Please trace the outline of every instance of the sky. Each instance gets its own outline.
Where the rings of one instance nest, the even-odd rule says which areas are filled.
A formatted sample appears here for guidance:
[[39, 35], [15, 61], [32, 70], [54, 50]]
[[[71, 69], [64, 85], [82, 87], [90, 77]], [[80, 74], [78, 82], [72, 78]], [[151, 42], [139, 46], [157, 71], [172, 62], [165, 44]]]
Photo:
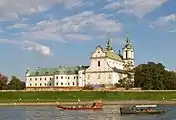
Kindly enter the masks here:
[[116, 51], [121, 50], [124, 44], [126, 33], [128, 35], [133, 45], [135, 52], [135, 65], [141, 64], [150, 61], [162, 63], [168, 69], [175, 70], [176, 66], [176, 48], [175, 50], [176, 42], [176, 0], [34, 0], [0, 0], [0, 55], [1, 53], [0, 62], [0, 71], [1, 73], [10, 77], [14, 75], [24, 80], [25, 72], [27, 68], [34, 69], [38, 67], [57, 67], [61, 65], [89, 65], [91, 53], [95, 51], [97, 45], [99, 45], [104, 47], [107, 39], [107, 34], [108, 32], [112, 42], [112, 46]]

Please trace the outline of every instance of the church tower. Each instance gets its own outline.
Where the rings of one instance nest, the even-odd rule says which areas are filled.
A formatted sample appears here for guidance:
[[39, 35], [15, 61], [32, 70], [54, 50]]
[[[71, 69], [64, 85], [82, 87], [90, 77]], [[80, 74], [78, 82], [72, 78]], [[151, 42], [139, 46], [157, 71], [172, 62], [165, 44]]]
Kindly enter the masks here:
[[128, 36], [126, 35], [125, 45], [124, 46], [122, 50], [123, 52], [123, 60], [125, 61], [126, 65], [127, 66], [132, 69], [134, 66], [134, 49], [130, 40]]
[[112, 49], [111, 41], [108, 33], [108, 38], [106, 42], [106, 49], [109, 51], [113, 52], [113, 47]]

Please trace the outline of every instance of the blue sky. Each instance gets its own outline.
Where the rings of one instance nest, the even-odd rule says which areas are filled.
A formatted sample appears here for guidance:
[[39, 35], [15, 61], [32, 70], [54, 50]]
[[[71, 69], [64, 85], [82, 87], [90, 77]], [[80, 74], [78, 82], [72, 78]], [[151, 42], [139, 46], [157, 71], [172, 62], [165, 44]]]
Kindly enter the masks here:
[[1, 56], [0, 61], [0, 72], [10, 77], [14, 75], [24, 79], [24, 75], [26, 68], [34, 69], [38, 67], [56, 67], [60, 65], [89, 65], [90, 61], [90, 56], [98, 45], [104, 46], [107, 38], [107, 32], [109, 32], [111, 40], [112, 40], [113, 48], [117, 51], [123, 47], [125, 36], [127, 31], [135, 49], [135, 65], [145, 63], [149, 61], [160, 62], [164, 64], [168, 69], [175, 70], [176, 66], [176, 55], [175, 51], [176, 41], [176, 0], [34, 0], [0, 0], [0, 52]]

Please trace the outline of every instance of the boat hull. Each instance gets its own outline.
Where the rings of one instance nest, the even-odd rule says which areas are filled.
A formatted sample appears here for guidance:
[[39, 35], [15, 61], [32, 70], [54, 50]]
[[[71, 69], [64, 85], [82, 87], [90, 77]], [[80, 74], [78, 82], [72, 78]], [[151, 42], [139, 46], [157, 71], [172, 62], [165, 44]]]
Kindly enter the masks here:
[[79, 107], [81, 108], [77, 107], [73, 108], [74, 107], [66, 107], [58, 105], [57, 104], [57, 108], [59, 108], [65, 110], [92, 110], [97, 111], [98, 110], [102, 110], [102, 108], [98, 108], [88, 107]]
[[121, 112], [121, 115], [130, 114], [162, 114], [168, 112], [165, 110], [161, 110], [159, 111], [147, 111], [133, 112]]

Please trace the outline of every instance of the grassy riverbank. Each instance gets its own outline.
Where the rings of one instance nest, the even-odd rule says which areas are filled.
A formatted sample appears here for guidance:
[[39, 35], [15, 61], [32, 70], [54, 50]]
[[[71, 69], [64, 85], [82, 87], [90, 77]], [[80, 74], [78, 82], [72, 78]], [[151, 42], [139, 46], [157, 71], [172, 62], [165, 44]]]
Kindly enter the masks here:
[[176, 99], [176, 92], [170, 91], [172, 92], [116, 92], [90, 91], [64, 91], [66, 92], [60, 91], [62, 92], [56, 91], [50, 91], [32, 92], [22, 92], [17, 91], [13, 92], [0, 92], [0, 103], [13, 103], [24, 102], [22, 103], [29, 102], [57, 102], [55, 101], [64, 102], [76, 102], [78, 98], [82, 101], [89, 101], [101, 99], [105, 101], [109, 101], [126, 100], [148, 100], [163, 101], [163, 99], [169, 101], [167, 100], [172, 100]]

